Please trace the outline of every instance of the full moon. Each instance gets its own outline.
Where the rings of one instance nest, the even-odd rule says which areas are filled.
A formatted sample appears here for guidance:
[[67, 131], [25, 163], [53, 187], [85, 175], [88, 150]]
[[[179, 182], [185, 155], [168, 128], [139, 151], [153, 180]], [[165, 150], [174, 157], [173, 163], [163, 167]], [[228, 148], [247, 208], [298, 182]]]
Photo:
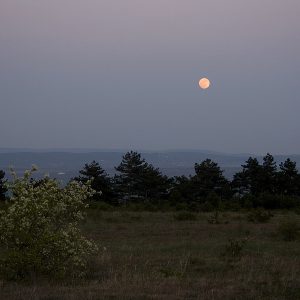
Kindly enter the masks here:
[[210, 84], [210, 83], [209, 79], [205, 78], [201, 78], [199, 81], [199, 86], [200, 88], [205, 90], [205, 89], [209, 88]]

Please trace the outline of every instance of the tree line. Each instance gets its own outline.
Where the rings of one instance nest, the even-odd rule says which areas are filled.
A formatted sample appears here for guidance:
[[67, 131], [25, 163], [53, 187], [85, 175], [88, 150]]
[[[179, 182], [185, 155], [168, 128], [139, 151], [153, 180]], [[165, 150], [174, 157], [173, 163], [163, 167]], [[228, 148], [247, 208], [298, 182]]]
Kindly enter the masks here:
[[[90, 181], [93, 188], [96, 192], [90, 200], [100, 202], [104, 202], [111, 205], [137, 205], [170, 206], [179, 207], [190, 209], [211, 210], [219, 207], [238, 208], [250, 208], [263, 207], [267, 209], [292, 208], [300, 206], [300, 176], [295, 162], [288, 159], [278, 165], [271, 154], [266, 154], [261, 164], [256, 158], [251, 157], [242, 165], [242, 169], [234, 175], [232, 181], [226, 178], [223, 171], [217, 163], [208, 159], [194, 165], [195, 175], [170, 177], [163, 175], [159, 169], [145, 161], [138, 152], [130, 151], [123, 156], [120, 164], [115, 168], [116, 174], [111, 178], [97, 161], [85, 164], [77, 177], [70, 179], [83, 183]], [[6, 192], [5, 183], [5, 173], [0, 170], [0, 199], [5, 199]], [[35, 184], [39, 184], [39, 180], [35, 180]]]

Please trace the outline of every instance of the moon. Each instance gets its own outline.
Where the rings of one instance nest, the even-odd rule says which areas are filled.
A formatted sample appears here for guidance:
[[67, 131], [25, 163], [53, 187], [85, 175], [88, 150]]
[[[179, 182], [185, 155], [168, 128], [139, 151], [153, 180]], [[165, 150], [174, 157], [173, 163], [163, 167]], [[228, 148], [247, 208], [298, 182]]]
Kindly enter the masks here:
[[206, 90], [204, 89], [208, 89], [210, 87], [210, 83], [209, 79], [205, 78], [201, 78], [199, 81], [199, 86], [200, 88]]

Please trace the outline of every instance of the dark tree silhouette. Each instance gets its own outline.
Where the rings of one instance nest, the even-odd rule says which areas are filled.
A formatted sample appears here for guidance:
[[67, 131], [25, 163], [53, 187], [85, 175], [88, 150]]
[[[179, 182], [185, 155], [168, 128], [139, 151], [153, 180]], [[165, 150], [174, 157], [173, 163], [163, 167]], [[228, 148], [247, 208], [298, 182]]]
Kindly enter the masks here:
[[6, 181], [5, 176], [5, 172], [1, 170], [0, 171], [0, 202], [2, 199], [2, 201], [6, 199], [6, 195], [7, 189], [5, 185]]
[[280, 164], [280, 170], [277, 175], [278, 181], [277, 191], [280, 194], [292, 196], [300, 195], [300, 175], [298, 171], [296, 166], [296, 162], [291, 161], [288, 157], [285, 162], [281, 163]]
[[262, 171], [261, 173], [260, 180], [260, 184], [262, 187], [262, 192], [273, 194], [275, 194], [276, 190], [276, 178], [277, 166], [273, 156], [271, 154], [267, 153], [267, 155], [263, 157]]
[[139, 199], [156, 198], [163, 197], [167, 193], [168, 185], [169, 181], [167, 177], [162, 175], [159, 170], [155, 168], [150, 164], [145, 161], [145, 159], [141, 158], [141, 154], [131, 151], [125, 154], [122, 158], [122, 160], [119, 166], [115, 168], [118, 173], [115, 177], [115, 182], [117, 190], [121, 198], [126, 199]]
[[245, 195], [250, 193], [250, 183], [245, 169], [244, 169], [240, 172], [236, 172], [238, 173], [234, 174], [233, 179], [231, 183], [231, 186], [233, 193], [238, 194], [239, 197], [241, 197]]
[[258, 196], [262, 191], [263, 190], [261, 182], [262, 174], [262, 166], [261, 166], [256, 158], [248, 157], [250, 158], [246, 161], [245, 165], [242, 165], [243, 170], [242, 171], [235, 174], [232, 184], [235, 187], [239, 187], [239, 190], [244, 192], [242, 193], [249, 193], [255, 196]]
[[193, 185], [193, 189], [196, 197], [204, 198], [213, 193], [214, 193], [223, 198], [227, 198], [230, 193], [230, 185], [228, 180], [224, 177], [223, 172], [220, 168], [216, 162], [214, 162], [210, 159], [207, 159], [200, 163], [201, 164], [195, 163], [195, 171], [196, 175], [191, 178]]
[[174, 177], [171, 191], [170, 196], [172, 204], [175, 204], [183, 202], [187, 202], [189, 203], [195, 200], [193, 184], [192, 185], [191, 177], [187, 177], [183, 175], [181, 176], [176, 176]]
[[91, 200], [99, 201], [103, 201], [112, 203], [114, 197], [111, 180], [105, 171], [96, 161], [93, 161], [89, 164], [85, 164], [84, 168], [79, 171], [80, 176], [74, 178], [73, 180], [84, 183], [91, 181], [91, 185], [92, 189], [96, 191]]

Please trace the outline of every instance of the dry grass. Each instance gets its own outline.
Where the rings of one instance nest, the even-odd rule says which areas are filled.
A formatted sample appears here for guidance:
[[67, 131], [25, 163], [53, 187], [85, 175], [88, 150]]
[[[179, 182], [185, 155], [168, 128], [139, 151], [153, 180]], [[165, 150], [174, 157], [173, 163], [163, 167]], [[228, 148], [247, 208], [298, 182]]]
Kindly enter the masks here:
[[[91, 263], [89, 277], [83, 281], [51, 283], [40, 280], [30, 283], [1, 283], [0, 299], [107, 299], [254, 299], [300, 299], [300, 239], [290, 242], [283, 241], [278, 234], [278, 224], [284, 220], [292, 218], [300, 222], [300, 217], [292, 213], [280, 214], [276, 213], [269, 223], [261, 224], [248, 223], [246, 214], [236, 213], [227, 213], [221, 218], [227, 221], [220, 224], [208, 224], [209, 214], [197, 214], [196, 220], [177, 221], [173, 213], [121, 212], [104, 212], [90, 211], [88, 220], [83, 229], [91, 237], [98, 241], [101, 250]], [[235, 260], [222, 255], [230, 238], [238, 240], [247, 238], [239, 259]]]

